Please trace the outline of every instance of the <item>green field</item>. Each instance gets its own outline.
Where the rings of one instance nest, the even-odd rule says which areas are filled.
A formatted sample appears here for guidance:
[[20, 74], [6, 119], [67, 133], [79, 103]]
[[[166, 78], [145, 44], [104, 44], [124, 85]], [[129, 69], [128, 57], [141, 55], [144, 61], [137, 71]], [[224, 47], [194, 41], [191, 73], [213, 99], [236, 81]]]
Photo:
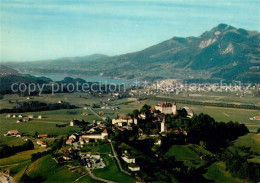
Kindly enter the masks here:
[[94, 169], [93, 172], [97, 177], [101, 177], [101, 178], [118, 182], [135, 182], [137, 181], [133, 178], [121, 172], [120, 171], [117, 166], [115, 160], [110, 157], [106, 154], [102, 155], [106, 163], [106, 167], [102, 169]]
[[229, 172], [225, 170], [225, 166], [224, 162], [217, 162], [213, 164], [208, 168], [208, 170], [204, 175], [204, 177], [215, 182], [220, 183], [246, 183], [247, 181], [236, 178], [232, 176]]
[[[80, 128], [76, 126], [72, 127], [68, 126], [60, 128], [56, 127], [56, 124], [67, 124], [73, 119], [83, 120], [87, 121], [91, 121], [100, 119], [94, 115], [91, 111], [78, 108], [80, 109], [62, 110], [36, 112], [22, 113], [22, 115], [27, 116], [28, 114], [32, 114], [36, 117], [41, 114], [44, 117], [41, 119], [33, 119], [28, 122], [16, 123], [17, 118], [6, 118], [6, 114], [0, 114], [0, 144], [3, 143], [15, 145], [21, 141], [17, 138], [13, 137], [4, 137], [4, 135], [7, 131], [17, 129], [20, 133], [24, 133], [27, 135], [34, 135], [36, 131], [40, 134], [45, 133], [52, 136], [65, 135], [74, 133], [80, 130]], [[87, 116], [82, 115], [83, 111], [87, 111], [89, 115]]]
[[203, 155], [210, 155], [212, 154], [208, 151], [198, 146], [193, 144], [188, 144], [190, 145], [175, 145], [171, 146], [171, 147], [166, 154], [166, 156], [173, 156], [177, 159], [175, 160], [184, 161], [184, 164], [188, 166], [192, 166], [196, 168], [197, 168], [205, 164], [207, 162], [204, 160], [200, 159], [200, 156]]
[[31, 154], [37, 153], [38, 152], [42, 152], [48, 150], [45, 148], [36, 148], [36, 149], [20, 152], [14, 155], [9, 157], [3, 158], [0, 159], [0, 166], [8, 165], [13, 164], [20, 163], [25, 161], [29, 161], [31, 158]]
[[240, 147], [250, 147], [250, 151], [254, 153], [254, 155], [250, 155], [252, 156], [247, 160], [250, 161], [260, 163], [260, 133], [256, 134], [252, 133], [250, 133], [246, 135], [238, 138], [235, 142], [234, 145]]
[[70, 171], [63, 167], [58, 166], [56, 162], [52, 158], [50, 155], [47, 155], [37, 160], [31, 164], [30, 165], [28, 168], [27, 173], [31, 178], [43, 179], [44, 182], [71, 182], [77, 179], [77, 178], [81, 176], [77, 174]]

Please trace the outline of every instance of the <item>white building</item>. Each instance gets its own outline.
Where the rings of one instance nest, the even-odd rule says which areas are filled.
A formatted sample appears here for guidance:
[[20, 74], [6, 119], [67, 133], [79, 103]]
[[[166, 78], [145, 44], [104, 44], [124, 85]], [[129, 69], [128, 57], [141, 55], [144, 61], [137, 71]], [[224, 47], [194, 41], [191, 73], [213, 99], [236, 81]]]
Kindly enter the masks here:
[[126, 162], [129, 163], [135, 163], [135, 158], [131, 157], [129, 154], [125, 154], [120, 157]]
[[159, 104], [155, 106], [155, 109], [160, 111], [161, 113], [168, 114], [173, 114], [171, 113], [176, 114], [177, 112], [177, 104], [175, 103], [171, 104], [173, 103], [166, 103], [168, 102], [160, 104]]
[[137, 125], [137, 120], [136, 118], [132, 119], [131, 116], [119, 116], [121, 117], [117, 117], [113, 119], [112, 118], [112, 123], [113, 125], [117, 124], [119, 126], [123, 126], [123, 123], [127, 123], [127, 125], [133, 124], [132, 123]]
[[140, 170], [140, 166], [134, 164], [131, 164], [127, 167], [132, 171], [139, 171]]
[[167, 132], [167, 124], [165, 122], [165, 117], [164, 117], [162, 122], [161, 123], [161, 132], [160, 130], [161, 133], [166, 132]]

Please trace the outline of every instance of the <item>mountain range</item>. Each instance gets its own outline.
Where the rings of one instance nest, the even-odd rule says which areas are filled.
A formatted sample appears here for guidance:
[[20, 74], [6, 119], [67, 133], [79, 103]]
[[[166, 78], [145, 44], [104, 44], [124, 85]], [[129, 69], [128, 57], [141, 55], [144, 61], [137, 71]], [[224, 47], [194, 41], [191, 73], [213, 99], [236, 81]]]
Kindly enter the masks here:
[[229, 81], [235, 80], [239, 80], [243, 82], [251, 82], [260, 83], [260, 34], [256, 31], [250, 31], [224, 24], [219, 25], [204, 33], [198, 37], [174, 37], [158, 44], [137, 52], [114, 56], [109, 56], [98, 54], [85, 57], [79, 57], [63, 58], [55, 60], [48, 60], [20, 63], [14, 63], [10, 62], [4, 64], [22, 72], [37, 74], [49, 74], [88, 75], [97, 75], [105, 77], [110, 77], [130, 79], [144, 79], [148, 80], [165, 79], [180, 79], [193, 81], [200, 80], [217, 80], [221, 79]]

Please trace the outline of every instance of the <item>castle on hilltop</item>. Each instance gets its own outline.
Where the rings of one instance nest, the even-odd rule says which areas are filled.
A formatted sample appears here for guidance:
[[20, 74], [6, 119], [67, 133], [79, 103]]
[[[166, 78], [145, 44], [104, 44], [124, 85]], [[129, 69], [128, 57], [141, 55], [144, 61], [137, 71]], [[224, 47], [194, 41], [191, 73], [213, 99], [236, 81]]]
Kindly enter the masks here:
[[177, 112], [177, 106], [176, 102], [172, 103], [170, 103], [164, 102], [166, 103], [162, 103], [155, 106], [155, 109], [160, 111], [161, 113], [168, 114], [173, 114], [171, 113], [176, 114]]

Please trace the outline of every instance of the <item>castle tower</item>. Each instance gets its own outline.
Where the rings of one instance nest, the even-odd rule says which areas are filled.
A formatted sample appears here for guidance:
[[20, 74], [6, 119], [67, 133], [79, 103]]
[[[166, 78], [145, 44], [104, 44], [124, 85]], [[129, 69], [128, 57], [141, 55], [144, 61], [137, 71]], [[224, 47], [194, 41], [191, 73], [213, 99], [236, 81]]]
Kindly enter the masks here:
[[177, 113], [177, 105], [175, 101], [172, 106], [172, 113], [175, 114]]
[[165, 122], [165, 117], [164, 115], [163, 120], [161, 123], [161, 134], [163, 132], [167, 132], [167, 126]]

